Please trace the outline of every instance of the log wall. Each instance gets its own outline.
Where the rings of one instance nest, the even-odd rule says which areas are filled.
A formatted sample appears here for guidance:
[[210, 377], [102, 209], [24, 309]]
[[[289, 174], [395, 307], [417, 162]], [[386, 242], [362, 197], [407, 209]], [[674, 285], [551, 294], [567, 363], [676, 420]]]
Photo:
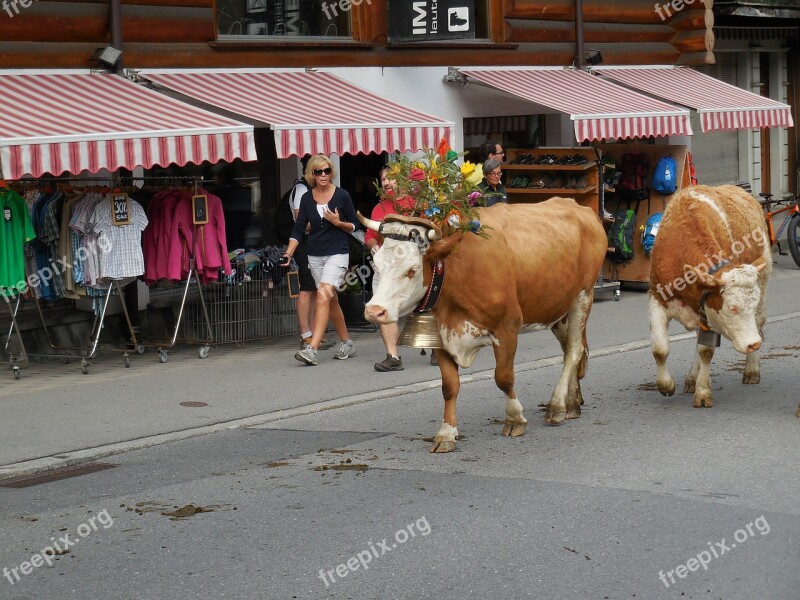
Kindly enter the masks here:
[[[574, 0], [552, 0], [546, 4], [529, 0], [490, 0], [490, 41], [438, 45], [418, 43], [399, 46], [387, 44], [386, 0], [364, 2], [351, 8], [352, 41], [334, 44], [315, 42], [313, 38], [302, 44], [278, 40], [252, 43], [216, 41], [214, 0], [122, 0], [122, 32], [125, 65], [129, 67], [283, 67], [492, 65], [572, 65], [575, 55]], [[652, 0], [584, 0], [585, 47], [601, 49], [605, 64], [689, 64], [706, 60], [706, 25], [702, 3], [697, 2], [663, 22], [656, 12]], [[109, 0], [38, 0], [11, 18], [0, 12], [0, 68], [93, 68], [92, 57], [98, 48], [110, 43]]]

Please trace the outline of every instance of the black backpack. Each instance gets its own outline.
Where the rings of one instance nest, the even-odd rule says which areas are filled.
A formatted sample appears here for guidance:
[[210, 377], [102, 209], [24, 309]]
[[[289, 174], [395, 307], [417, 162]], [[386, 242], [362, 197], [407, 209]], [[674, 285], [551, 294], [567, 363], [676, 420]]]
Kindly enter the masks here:
[[630, 152], [622, 155], [620, 169], [621, 176], [619, 181], [616, 186], [616, 191], [628, 202], [648, 199], [649, 195], [648, 180], [649, 160], [646, 154]]
[[281, 244], [288, 244], [292, 232], [295, 224], [294, 213], [291, 203], [292, 195], [298, 183], [304, 183], [304, 180], [296, 180], [290, 189], [280, 198], [275, 216], [274, 227], [274, 231], [277, 238]]

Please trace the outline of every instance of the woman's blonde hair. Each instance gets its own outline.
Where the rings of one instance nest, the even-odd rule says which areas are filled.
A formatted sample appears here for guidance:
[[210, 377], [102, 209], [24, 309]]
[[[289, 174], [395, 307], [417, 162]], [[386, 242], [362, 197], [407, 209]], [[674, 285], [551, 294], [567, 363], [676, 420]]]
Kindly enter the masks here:
[[316, 187], [316, 182], [314, 178], [313, 171], [319, 168], [323, 168], [326, 165], [331, 168], [331, 172], [330, 179], [332, 180], [336, 177], [336, 172], [329, 157], [323, 154], [318, 154], [311, 156], [307, 163], [304, 174], [304, 178], [306, 182], [311, 188]]

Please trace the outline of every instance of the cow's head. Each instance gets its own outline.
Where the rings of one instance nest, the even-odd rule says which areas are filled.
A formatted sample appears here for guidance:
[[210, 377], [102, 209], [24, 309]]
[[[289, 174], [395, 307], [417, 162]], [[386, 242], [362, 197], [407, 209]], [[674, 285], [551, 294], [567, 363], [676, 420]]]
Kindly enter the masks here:
[[755, 263], [743, 265], [712, 275], [703, 270], [686, 265], [684, 270], [694, 272], [700, 285], [711, 292], [705, 306], [705, 311], [710, 328], [730, 340], [737, 351], [744, 354], [760, 349], [762, 339], [756, 321], [756, 312], [761, 296], [761, 289], [758, 283], [758, 274], [766, 265], [763, 258], [759, 258]]
[[423, 281], [423, 258], [433, 243], [440, 239], [442, 235], [441, 229], [427, 219], [397, 215], [387, 215], [382, 223], [368, 219], [359, 214], [359, 218], [366, 228], [375, 230], [384, 237], [384, 242], [373, 258], [376, 269], [380, 275], [379, 285], [373, 292], [373, 297], [365, 308], [365, 318], [371, 322], [382, 324], [391, 323], [408, 314], [417, 306], [426, 291]]

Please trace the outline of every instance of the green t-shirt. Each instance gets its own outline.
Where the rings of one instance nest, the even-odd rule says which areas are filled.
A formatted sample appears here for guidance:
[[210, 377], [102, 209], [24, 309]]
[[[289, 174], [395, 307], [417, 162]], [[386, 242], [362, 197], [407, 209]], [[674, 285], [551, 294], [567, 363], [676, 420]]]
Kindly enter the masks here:
[[25, 244], [36, 237], [28, 208], [24, 199], [11, 189], [0, 188], [0, 292], [9, 295], [14, 295], [26, 289], [26, 279], [24, 257]]

